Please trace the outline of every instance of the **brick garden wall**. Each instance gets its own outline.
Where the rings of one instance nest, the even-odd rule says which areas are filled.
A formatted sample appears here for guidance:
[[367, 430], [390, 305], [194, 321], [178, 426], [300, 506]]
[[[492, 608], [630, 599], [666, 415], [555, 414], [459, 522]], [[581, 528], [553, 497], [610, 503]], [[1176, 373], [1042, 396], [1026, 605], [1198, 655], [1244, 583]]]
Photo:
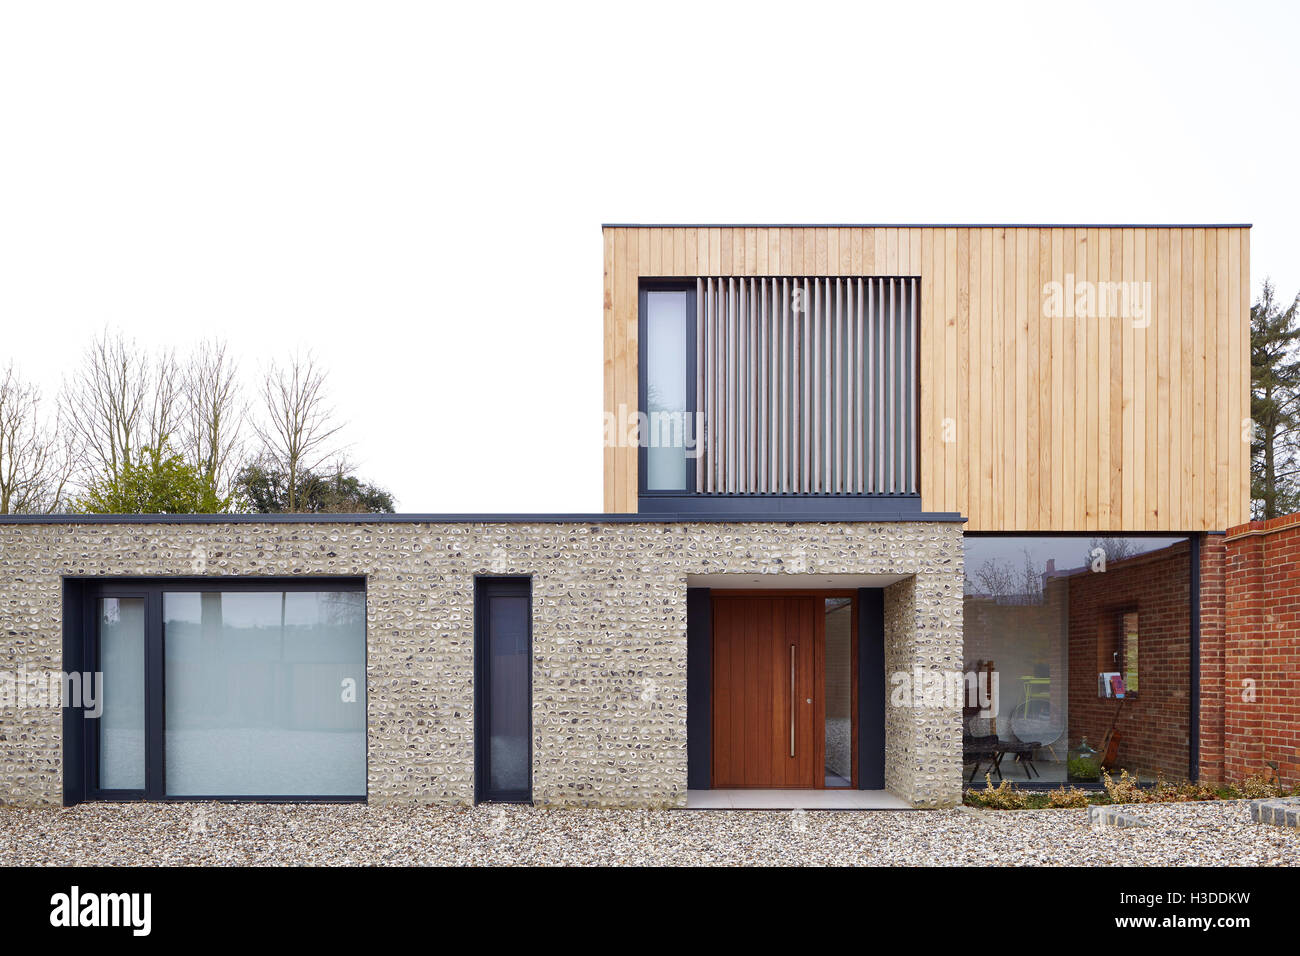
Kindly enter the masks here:
[[1223, 778], [1231, 781], [1260, 772], [1269, 773], [1267, 761], [1277, 762], [1282, 780], [1292, 786], [1300, 782], [1300, 513], [1230, 528], [1224, 540], [1222, 655], [1217, 671], [1203, 668], [1203, 683], [1215, 678], [1218, 684], [1206, 688], [1207, 695], [1216, 696], [1220, 706], [1219, 726], [1209, 723], [1212, 740], [1203, 743], [1202, 762], [1214, 766], [1216, 745]]
[[1209, 782], [1220, 782], [1226, 779], [1224, 760], [1224, 692], [1225, 654], [1224, 637], [1225, 615], [1225, 566], [1227, 551], [1225, 536], [1221, 534], [1206, 535], [1201, 542], [1200, 619], [1200, 687], [1199, 756], [1198, 779]]

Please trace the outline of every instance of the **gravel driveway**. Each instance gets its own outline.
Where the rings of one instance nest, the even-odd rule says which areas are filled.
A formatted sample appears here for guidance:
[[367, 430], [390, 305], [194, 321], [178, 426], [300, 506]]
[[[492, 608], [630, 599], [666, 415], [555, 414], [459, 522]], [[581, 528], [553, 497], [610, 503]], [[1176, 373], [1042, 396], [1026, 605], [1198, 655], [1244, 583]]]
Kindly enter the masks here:
[[1140, 806], [1132, 809], [1154, 825], [1143, 829], [1091, 829], [1085, 810], [995, 811], [964, 809], [923, 812], [546, 810], [520, 807], [441, 808], [375, 807], [363, 805], [89, 804], [67, 809], [0, 809], [0, 864], [136, 865], [391, 864], [734, 865], [738, 864], [851, 865], [1060, 864], [1300, 865], [1300, 833], [1250, 823], [1246, 802]]

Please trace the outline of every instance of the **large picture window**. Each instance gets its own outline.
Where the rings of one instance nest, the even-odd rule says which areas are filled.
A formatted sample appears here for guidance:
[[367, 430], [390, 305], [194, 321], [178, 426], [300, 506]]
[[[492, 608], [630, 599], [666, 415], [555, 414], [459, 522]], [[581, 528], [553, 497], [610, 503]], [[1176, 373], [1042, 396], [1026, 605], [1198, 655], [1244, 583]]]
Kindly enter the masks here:
[[85, 714], [85, 779], [88, 796], [108, 798], [286, 798], [360, 799], [366, 795], [365, 596], [363, 585], [352, 580], [300, 581], [203, 581], [108, 582], [87, 584], [88, 621], [86, 657], [102, 675], [102, 714]]
[[[964, 649], [968, 687], [963, 733], [967, 781], [976, 786], [1005, 774], [1022, 783], [1097, 783], [1102, 769], [1118, 776], [1123, 769], [1147, 783], [1159, 777], [1182, 780], [1191, 774], [1192, 601], [1194, 593], [1196, 541], [1185, 537], [966, 535], [965, 544]], [[982, 700], [972, 697], [971, 689], [995, 691]]]

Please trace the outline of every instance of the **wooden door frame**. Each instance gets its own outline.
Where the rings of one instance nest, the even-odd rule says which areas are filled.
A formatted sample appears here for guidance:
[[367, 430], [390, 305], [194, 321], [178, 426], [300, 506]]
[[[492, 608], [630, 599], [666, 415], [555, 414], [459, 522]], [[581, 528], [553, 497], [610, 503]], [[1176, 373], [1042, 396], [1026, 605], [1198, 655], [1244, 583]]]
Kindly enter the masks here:
[[[710, 589], [710, 601], [733, 599], [777, 599], [785, 597], [809, 597], [822, 599], [845, 598], [850, 599], [851, 627], [851, 784], [847, 787], [827, 787], [825, 783], [825, 738], [826, 722], [825, 667], [825, 623], [824, 602], [814, 624], [814, 686], [815, 690], [814, 761], [817, 769], [812, 790], [857, 790], [860, 784], [859, 771], [859, 602], [857, 589], [768, 588], [764, 589]], [[714, 679], [716, 641], [710, 645], [710, 685]], [[711, 759], [710, 764], [710, 786], [713, 787]], [[711, 721], [710, 734], [714, 733]]]

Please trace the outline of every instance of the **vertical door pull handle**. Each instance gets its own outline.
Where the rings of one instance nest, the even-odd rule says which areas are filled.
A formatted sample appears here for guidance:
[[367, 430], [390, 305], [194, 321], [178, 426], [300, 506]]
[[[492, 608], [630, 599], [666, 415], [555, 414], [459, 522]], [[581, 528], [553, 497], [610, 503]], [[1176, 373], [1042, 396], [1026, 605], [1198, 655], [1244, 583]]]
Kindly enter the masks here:
[[796, 686], [795, 663], [795, 645], [791, 643], [790, 648], [790, 757], [796, 757], [796, 745], [795, 722], [796, 718], [795, 695]]

